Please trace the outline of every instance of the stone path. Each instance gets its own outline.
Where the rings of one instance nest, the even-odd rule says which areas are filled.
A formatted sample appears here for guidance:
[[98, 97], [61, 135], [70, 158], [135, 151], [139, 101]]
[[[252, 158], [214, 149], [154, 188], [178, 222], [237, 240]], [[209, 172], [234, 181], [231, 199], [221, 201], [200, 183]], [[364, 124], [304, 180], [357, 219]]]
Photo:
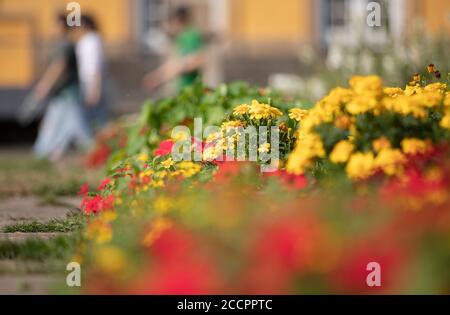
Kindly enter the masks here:
[[72, 211], [76, 211], [80, 203], [80, 198], [59, 198], [57, 205], [44, 203], [40, 198], [32, 196], [26, 196], [24, 197], [12, 197], [0, 200], [0, 230], [6, 226], [16, 223], [26, 221], [32, 221], [47, 222], [53, 218], [62, 219]]
[[[0, 260], [0, 294], [47, 294], [52, 286], [65, 280], [47, 271], [50, 269], [64, 270], [64, 266], [50, 266], [46, 264], [35, 262], [8, 260]], [[26, 196], [24, 197], [12, 197], [0, 200], [0, 231], [6, 226], [12, 224], [20, 222], [35, 221], [44, 223], [56, 218], [61, 219], [65, 218], [67, 214], [73, 211], [77, 211], [80, 202], [79, 198], [67, 197], [58, 199], [57, 205], [43, 203], [40, 198], [32, 196]], [[29, 238], [36, 239], [49, 239], [61, 235], [65, 233], [23, 233], [21, 232], [9, 233], [0, 232], [0, 237], [0, 241], [8, 240], [14, 242], [22, 242]]]
[[57, 281], [58, 277], [45, 274], [28, 274], [24, 275], [6, 275], [0, 276], [0, 294], [46, 294], [50, 292], [49, 289]]
[[[80, 182], [95, 183], [101, 180], [103, 170], [86, 171], [81, 163], [80, 157], [72, 154], [57, 164], [47, 164], [34, 160], [30, 154], [29, 148], [1, 148], [0, 153], [0, 242], [11, 242], [17, 244], [28, 239], [38, 239], [47, 240], [65, 233], [5, 233], [3, 229], [8, 226], [13, 224], [36, 221], [42, 223], [46, 223], [53, 219], [63, 219], [72, 212], [78, 212], [81, 199], [75, 195]], [[7, 259], [8, 255], [0, 257], [0, 294], [45, 294], [52, 293], [55, 286], [62, 287], [65, 283], [65, 262], [59, 259], [49, 257], [42, 260]], [[65, 194], [70, 196], [60, 196]]]

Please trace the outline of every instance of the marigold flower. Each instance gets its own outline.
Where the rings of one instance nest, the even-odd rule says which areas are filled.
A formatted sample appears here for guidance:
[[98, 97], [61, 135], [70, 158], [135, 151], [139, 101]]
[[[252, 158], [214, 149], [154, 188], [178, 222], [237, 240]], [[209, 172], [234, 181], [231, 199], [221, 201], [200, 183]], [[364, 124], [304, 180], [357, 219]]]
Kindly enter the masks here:
[[161, 195], [156, 197], [153, 203], [153, 208], [157, 214], [163, 214], [168, 212], [172, 206], [172, 204], [171, 199], [165, 196]]
[[439, 126], [445, 129], [450, 129], [450, 111], [447, 111], [441, 120], [439, 125], [441, 125]]
[[391, 148], [391, 144], [389, 140], [385, 137], [384, 136], [377, 139], [376, 139], [372, 142], [372, 146], [375, 152], [379, 152], [384, 149], [388, 149]]
[[303, 174], [308, 167], [312, 164], [314, 158], [319, 157], [325, 156], [325, 152], [322, 141], [319, 135], [314, 133], [311, 133], [297, 139], [296, 145], [293, 151], [289, 156], [288, 161], [286, 166], [286, 170], [290, 173], [298, 175]]
[[254, 100], [253, 100], [250, 107], [248, 111], [248, 115], [249, 114], [251, 119], [257, 120], [264, 119], [273, 119], [282, 116], [282, 112], [278, 109], [267, 104], [259, 103], [258, 101]]
[[266, 153], [270, 151], [270, 143], [266, 143], [262, 144], [260, 147], [259, 145], [258, 152], [262, 153]]
[[421, 154], [425, 153], [429, 150], [431, 146], [429, 142], [430, 141], [427, 141], [415, 138], [406, 138], [401, 141], [401, 145], [402, 149], [405, 154], [413, 154], [411, 155], [417, 154]]
[[427, 67], [427, 71], [430, 73], [434, 73], [436, 70], [435, 65], [433, 64], [429, 64]]
[[242, 104], [234, 108], [233, 113], [233, 115], [237, 115], [235, 116], [242, 115], [240, 116], [247, 114], [250, 108], [250, 106], [246, 104]]
[[164, 168], [168, 169], [174, 165], [175, 163], [170, 156], [169, 158], [161, 162], [161, 164]]
[[143, 152], [144, 153], [139, 154], [137, 158], [137, 160], [144, 163], [145, 162], [149, 159], [149, 155], [147, 153]]
[[333, 163], [337, 164], [338, 163], [343, 163], [347, 162], [349, 158], [355, 147], [353, 143], [347, 140], [342, 140], [335, 145], [331, 153], [330, 154], [330, 159]]
[[376, 98], [383, 95], [383, 83], [380, 77], [372, 75], [373, 76], [355, 76], [350, 79], [349, 83], [352, 90], [358, 95], [362, 95], [367, 96], [372, 98]]
[[97, 244], [103, 244], [109, 242], [112, 238], [112, 228], [110, 224], [99, 219], [92, 221], [88, 224], [84, 234], [85, 234], [86, 238], [94, 240]]
[[288, 113], [289, 118], [290, 118], [299, 122], [308, 114], [308, 111], [303, 109], [297, 108], [293, 108], [289, 110], [289, 115]]
[[386, 174], [391, 176], [402, 173], [403, 169], [402, 166], [406, 161], [405, 157], [399, 149], [384, 148], [380, 151], [375, 159], [375, 165], [383, 170]]
[[357, 152], [352, 154], [346, 166], [346, 172], [349, 177], [353, 179], [365, 179], [371, 176], [375, 171], [375, 160], [374, 156], [372, 152]]
[[337, 117], [334, 123], [334, 125], [338, 128], [344, 129], [348, 129], [350, 127], [352, 123], [352, 119], [347, 115], [340, 115], [342, 116]]

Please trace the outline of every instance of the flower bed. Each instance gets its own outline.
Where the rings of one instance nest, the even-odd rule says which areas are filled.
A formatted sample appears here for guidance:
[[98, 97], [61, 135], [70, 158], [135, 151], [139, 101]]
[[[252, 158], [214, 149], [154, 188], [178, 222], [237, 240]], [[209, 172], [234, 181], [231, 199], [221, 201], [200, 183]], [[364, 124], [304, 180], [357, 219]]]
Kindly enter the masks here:
[[[349, 88], [336, 88], [310, 110], [288, 105], [280, 98], [276, 103], [268, 99], [246, 100], [240, 105], [221, 93], [223, 116], [211, 120], [220, 123], [219, 131], [204, 139], [175, 135], [170, 139], [161, 129], [162, 122], [175, 126], [179, 121], [160, 116], [160, 122], [155, 122], [148, 106], [144, 108], [144, 118], [133, 130], [146, 130], [128, 143], [127, 153], [116, 154], [108, 170], [108, 176], [95, 193], [83, 188], [80, 193], [84, 196], [82, 204], [88, 223], [75, 258], [85, 265], [85, 293], [211, 294], [226, 293], [449, 293], [450, 233], [450, 149], [448, 145], [450, 125], [450, 95], [446, 84], [437, 82], [422, 86], [417, 79], [404, 89], [383, 87], [381, 79], [373, 77], [352, 77]], [[273, 149], [269, 143], [257, 142], [255, 162], [239, 162], [226, 159], [229, 148], [236, 149], [242, 129], [229, 138], [227, 128], [245, 128], [250, 126], [275, 128], [279, 135], [278, 158], [264, 159], [265, 154]], [[189, 156], [201, 155], [201, 160], [176, 160], [171, 153], [179, 141], [189, 144]], [[174, 110], [184, 104], [182, 94], [175, 99], [162, 102]], [[260, 167], [276, 163], [280, 168], [274, 172], [260, 172]], [[244, 142], [244, 152], [249, 155], [251, 138]], [[149, 137], [158, 141], [158, 145], [148, 142]], [[203, 91], [204, 97], [209, 97], [209, 91]]]

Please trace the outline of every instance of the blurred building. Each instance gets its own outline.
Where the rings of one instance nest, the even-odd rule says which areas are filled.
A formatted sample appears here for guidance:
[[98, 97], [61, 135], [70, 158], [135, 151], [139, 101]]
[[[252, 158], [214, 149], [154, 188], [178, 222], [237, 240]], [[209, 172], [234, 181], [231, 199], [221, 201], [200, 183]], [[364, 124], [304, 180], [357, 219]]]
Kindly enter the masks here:
[[[196, 22], [210, 42], [211, 61], [206, 75], [208, 82], [214, 83], [236, 79], [245, 79], [255, 83], [265, 84], [270, 73], [278, 71], [285, 72], [302, 72], [298, 56], [300, 51], [310, 49], [312, 53], [324, 52], [335, 39], [346, 45], [352, 45], [356, 41], [364, 40], [376, 43], [390, 37], [403, 38], [412, 24], [419, 21], [428, 35], [450, 34], [450, 0], [431, 1], [427, 0], [378, 0], [382, 8], [382, 27], [369, 28], [366, 23], [368, 1], [364, 0], [78, 0], [83, 13], [90, 13], [97, 18], [104, 38], [112, 75], [116, 80], [121, 92], [121, 111], [127, 111], [132, 105], [137, 106], [144, 96], [139, 89], [141, 75], [159, 62], [161, 53], [165, 52], [165, 41], [160, 30], [171, 9], [180, 4], [187, 4], [192, 6]], [[52, 37], [53, 18], [56, 12], [63, 10], [70, 1], [54, 0], [0, 0], [0, 117], [7, 117], [42, 71], [47, 57]]]

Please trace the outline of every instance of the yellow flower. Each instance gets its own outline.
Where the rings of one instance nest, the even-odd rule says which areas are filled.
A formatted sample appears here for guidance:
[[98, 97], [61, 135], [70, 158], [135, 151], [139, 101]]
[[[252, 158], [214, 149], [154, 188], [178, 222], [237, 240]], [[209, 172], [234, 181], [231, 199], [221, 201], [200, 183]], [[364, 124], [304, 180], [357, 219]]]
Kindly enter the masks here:
[[446, 94], [444, 100], [444, 106], [446, 107], [450, 107], [450, 92], [446, 92]]
[[431, 145], [430, 145], [429, 141], [425, 141], [420, 139], [414, 138], [406, 138], [401, 141], [401, 145], [402, 149], [405, 154], [419, 154], [424, 153], [428, 151]]
[[206, 143], [211, 143], [211, 142], [223, 140], [223, 136], [222, 132], [215, 132], [211, 134], [209, 134], [206, 138]]
[[232, 121], [227, 121], [222, 123], [221, 128], [225, 129], [229, 128], [244, 127], [244, 122], [237, 120], [230, 120]]
[[379, 152], [384, 149], [388, 149], [391, 148], [391, 144], [389, 140], [385, 137], [381, 137], [377, 139], [376, 139], [372, 142], [372, 146], [375, 152]]
[[174, 165], [174, 160], [173, 162], [172, 158], [169, 157], [169, 158], [161, 162], [161, 164], [164, 168], [168, 169], [172, 166]]
[[427, 113], [425, 109], [421, 107], [420, 102], [419, 104], [420, 99], [416, 97], [419, 94], [415, 94], [412, 96], [399, 96], [395, 98], [383, 98], [383, 105], [386, 109], [400, 114], [405, 116], [410, 114], [417, 118], [422, 118], [426, 117]]
[[396, 98], [396, 97], [404, 94], [403, 90], [401, 88], [393, 87], [387, 87], [385, 88], [384, 89], [384, 93], [390, 97], [392, 98]]
[[426, 85], [424, 88], [425, 91], [436, 92], [444, 93], [447, 89], [447, 84], [439, 82], [434, 83]]
[[450, 129], [450, 111], [447, 111], [441, 120], [439, 125], [441, 126], [439, 127], [446, 129]]
[[289, 110], [289, 115], [288, 113], [289, 118], [290, 118], [299, 122], [308, 114], [308, 111], [303, 109], [297, 108], [293, 108]]
[[364, 153], [360, 152], [355, 152], [357, 153], [352, 154], [346, 166], [346, 172], [350, 179], [365, 179], [371, 176], [375, 171], [375, 160], [374, 156], [372, 152], [368, 152]]
[[188, 178], [193, 176], [199, 172], [201, 171], [201, 165], [198, 165], [200, 164], [189, 161], [181, 161], [177, 166], [181, 173], [185, 178]]
[[434, 107], [440, 104], [444, 97], [442, 93], [438, 91], [431, 91], [429, 92], [424, 92], [414, 96], [417, 100], [416, 101], [420, 106], [424, 106], [430, 108]]
[[220, 141], [220, 143], [216, 143], [206, 147], [203, 151], [203, 160], [206, 161], [212, 161], [216, 159], [222, 155], [223, 153], [223, 147], [224, 141]]
[[158, 214], [162, 214], [167, 213], [170, 209], [172, 205], [171, 199], [165, 196], [161, 195], [156, 197], [153, 203], [153, 207], [156, 213]]
[[171, 135], [171, 139], [175, 141], [175, 142], [180, 141], [188, 140], [190, 137], [190, 133], [186, 131], [182, 130], [178, 130], [180, 131], [174, 132]]
[[153, 180], [150, 182], [150, 186], [154, 188], [163, 188], [165, 185], [163, 180], [155, 179], [157, 180]]
[[375, 98], [382, 96], [383, 92], [383, 83], [380, 77], [372, 75], [373, 76], [355, 76], [350, 79], [349, 83], [352, 90], [358, 95], [362, 95], [370, 97]]
[[270, 148], [270, 144], [268, 143], [264, 143], [263, 145], [259, 146], [258, 151], [258, 152], [262, 153], [266, 153], [269, 152]]
[[254, 100], [253, 100], [251, 104], [248, 112], [250, 116], [251, 119], [259, 120], [262, 119], [273, 119], [282, 116], [282, 112], [278, 109], [267, 104], [259, 103], [258, 101]]
[[103, 211], [100, 216], [103, 221], [108, 223], [116, 220], [118, 215], [116, 211]]
[[379, 103], [377, 99], [372, 97], [364, 96], [355, 96], [348, 104], [347, 102], [346, 108], [348, 112], [354, 115], [367, 112], [376, 109]]
[[250, 106], [246, 104], [242, 104], [234, 108], [233, 113], [233, 115], [237, 115], [235, 116], [247, 114], [249, 112]]
[[342, 140], [335, 145], [331, 153], [330, 154], [330, 161], [336, 164], [339, 163], [343, 163], [347, 162], [350, 156], [354, 149], [354, 144], [347, 140]]
[[140, 179], [141, 178], [148, 177], [152, 175], [155, 172], [151, 169], [147, 169], [143, 171], [139, 174]]
[[139, 154], [139, 157], [138, 155], [137, 160], [142, 162], [146, 162], [149, 158], [148, 154], [143, 152], [144, 153]]
[[90, 222], [87, 227], [85, 233], [86, 238], [94, 240], [97, 244], [101, 244], [109, 242], [112, 238], [112, 229], [110, 225], [97, 218], [96, 220]]
[[343, 129], [347, 129], [351, 127], [352, 123], [352, 119], [347, 115], [341, 115], [335, 119], [334, 123], [335, 127]]
[[126, 266], [126, 260], [125, 256], [122, 251], [122, 250], [117, 247], [113, 246], [103, 246], [94, 252], [94, 263], [96, 267], [103, 271], [107, 273], [113, 274], [122, 272]]
[[380, 151], [375, 159], [375, 165], [383, 170], [386, 174], [391, 176], [394, 175], [398, 175], [402, 173], [403, 169], [402, 165], [406, 162], [406, 158], [399, 149], [384, 148]]
[[410, 96], [421, 93], [422, 91], [422, 87], [419, 85], [417, 85], [411, 86], [410, 85], [405, 88], [404, 93], [405, 96]]
[[286, 170], [290, 173], [297, 174], [303, 174], [309, 166], [310, 167], [315, 157], [321, 157], [325, 156], [325, 151], [320, 136], [314, 133], [311, 133], [298, 138], [295, 147], [293, 151], [289, 156], [288, 161], [286, 166]]

